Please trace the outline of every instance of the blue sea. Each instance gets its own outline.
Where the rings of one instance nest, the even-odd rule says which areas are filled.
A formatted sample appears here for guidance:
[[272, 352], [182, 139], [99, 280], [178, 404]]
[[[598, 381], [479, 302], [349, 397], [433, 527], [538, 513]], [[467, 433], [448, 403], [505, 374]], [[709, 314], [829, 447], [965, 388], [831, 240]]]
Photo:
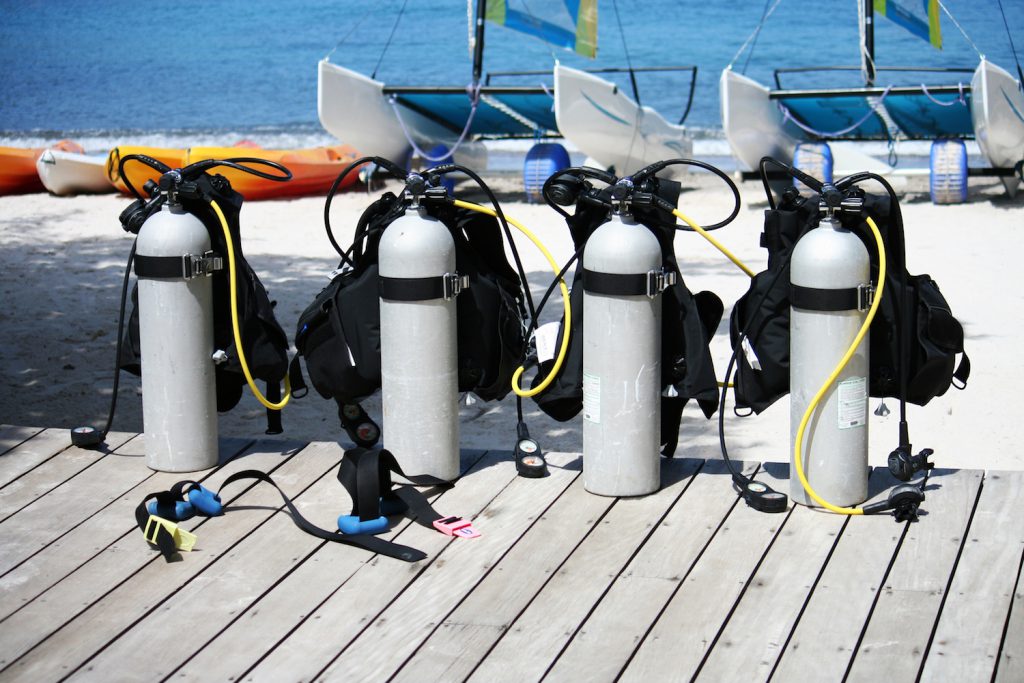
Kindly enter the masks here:
[[[288, 0], [233, 0], [148, 3], [120, 0], [0, 0], [0, 145], [41, 146], [61, 138], [75, 138], [90, 151], [104, 151], [119, 143], [170, 146], [229, 144], [248, 138], [268, 147], [301, 147], [335, 142], [319, 125], [316, 109], [316, 63], [324, 57], [389, 83], [465, 85], [471, 80], [465, 0]], [[600, 0], [598, 57], [594, 62], [501, 27], [487, 26], [484, 71], [549, 70], [556, 59], [577, 67], [697, 65], [698, 73], [691, 111], [686, 122], [696, 133], [695, 154], [727, 154], [719, 120], [718, 76], [727, 64], [767, 84], [775, 67], [859, 64], [856, 0], [781, 1], [747, 50], [736, 56], [774, 1]], [[977, 50], [1013, 73], [1014, 57], [996, 0], [944, 0], [947, 7], [970, 38], [970, 43], [947, 17], [943, 17], [944, 50], [939, 51], [883, 18], [876, 17], [876, 60], [879, 65], [977, 66]], [[677, 74], [638, 74], [640, 100], [676, 121], [687, 103], [688, 76]], [[1019, 53], [1024, 49], [1024, 0], [1003, 0], [1002, 4]], [[627, 77], [610, 76], [628, 90]]]

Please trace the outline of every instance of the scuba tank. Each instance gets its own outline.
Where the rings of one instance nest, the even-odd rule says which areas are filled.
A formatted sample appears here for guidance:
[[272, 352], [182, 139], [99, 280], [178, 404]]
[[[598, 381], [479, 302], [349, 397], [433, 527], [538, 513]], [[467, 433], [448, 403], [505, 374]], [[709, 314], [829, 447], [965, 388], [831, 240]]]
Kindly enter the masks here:
[[212, 255], [210, 238], [206, 228], [198, 218], [187, 212], [177, 198], [170, 181], [161, 183], [161, 193], [168, 198], [162, 209], [148, 218], [140, 229], [136, 244], [135, 271], [138, 278], [138, 300], [146, 463], [148, 467], [159, 471], [187, 472], [211, 468], [217, 464], [218, 454], [216, 396], [214, 364], [212, 274], [223, 267], [223, 259]]
[[[866, 318], [870, 285], [870, 257], [860, 238], [842, 226], [833, 214], [842, 197], [834, 187], [827, 186], [822, 194], [823, 217], [818, 227], [807, 232], [796, 244], [791, 259], [790, 375], [792, 444], [796, 442], [798, 428], [812, 398], [844, 354]], [[866, 336], [820, 402], [819, 411], [804, 437], [803, 463], [807, 479], [822, 497], [838, 505], [849, 506], [863, 502], [868, 496], [868, 383], [869, 359], [868, 340]], [[814, 503], [796, 476], [790, 478], [790, 498], [807, 506]]]
[[413, 205], [385, 229], [379, 244], [380, 324], [381, 377], [384, 445], [395, 454], [405, 468], [449, 480], [456, 478], [460, 471], [459, 444], [456, 297], [468, 281], [455, 274], [455, 243], [448, 229], [418, 205], [419, 196], [413, 192]]
[[586, 243], [583, 259], [583, 477], [586, 490], [600, 495], [621, 496], [644, 495], [658, 490], [660, 483], [661, 290], [666, 280], [661, 267], [661, 249], [656, 236], [622, 210], [594, 231]]

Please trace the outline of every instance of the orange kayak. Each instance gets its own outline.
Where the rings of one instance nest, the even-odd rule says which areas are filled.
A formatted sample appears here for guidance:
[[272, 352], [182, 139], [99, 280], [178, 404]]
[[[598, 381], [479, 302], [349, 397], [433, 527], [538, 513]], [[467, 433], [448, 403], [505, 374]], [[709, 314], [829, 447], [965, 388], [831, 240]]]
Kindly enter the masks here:
[[[210, 172], [222, 174], [230, 181], [232, 188], [242, 194], [246, 200], [305, 196], [310, 195], [325, 195], [337, 177], [358, 155], [352, 147], [345, 145], [292, 150], [270, 150], [248, 147], [194, 147], [188, 150], [185, 162], [189, 164], [206, 159], [226, 159], [243, 157], [264, 159], [278, 163], [289, 169], [293, 177], [288, 182], [278, 182], [226, 167], [217, 167]], [[338, 189], [343, 189], [358, 181], [358, 169], [353, 169]], [[269, 167], [253, 165], [254, 169], [277, 175], [281, 173]]]
[[[180, 168], [185, 165], [186, 150], [180, 149], [171, 149], [163, 148], [125, 145], [116, 147], [109, 152], [106, 164], [107, 177], [114, 186], [122, 193], [131, 194], [119, 169], [119, 165], [122, 158], [132, 154], [144, 155], [155, 159], [165, 164], [171, 168]], [[161, 173], [141, 162], [130, 159], [125, 166], [125, 175], [138, 192], [143, 193], [142, 188], [148, 180], [158, 181]]]
[[[45, 148], [30, 149], [24, 148], [0, 147], [0, 195], [22, 194], [46, 191], [36, 169], [36, 162], [41, 155]], [[49, 148], [57, 150], [80, 153], [84, 151], [79, 144], [67, 140], [62, 140]]]

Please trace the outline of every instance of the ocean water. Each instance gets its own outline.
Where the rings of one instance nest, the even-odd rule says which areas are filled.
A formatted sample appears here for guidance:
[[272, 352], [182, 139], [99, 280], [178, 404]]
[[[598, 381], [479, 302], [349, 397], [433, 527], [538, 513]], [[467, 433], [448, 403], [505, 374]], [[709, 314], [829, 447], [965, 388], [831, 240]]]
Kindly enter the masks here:
[[[0, 0], [0, 145], [40, 146], [64, 137], [76, 138], [90, 151], [104, 151], [117, 144], [179, 146], [229, 144], [248, 138], [268, 147], [299, 147], [336, 142], [319, 125], [316, 109], [316, 63], [324, 57], [392, 84], [467, 84], [471, 77], [465, 0], [287, 0], [225, 0], [143, 4], [121, 0]], [[717, 79], [775, 1], [600, 0], [598, 58], [593, 62], [502, 27], [487, 26], [485, 71], [550, 70], [555, 58], [576, 67], [696, 65], [699, 73], [687, 124], [696, 132], [696, 154], [728, 154], [720, 129]], [[856, 0], [783, 0], [733, 67], [767, 83], [775, 67], [858, 64]], [[975, 46], [944, 16], [944, 49], [939, 51], [882, 18], [876, 18], [876, 62], [883, 65], [977, 66], [977, 49], [1008, 70], [1015, 71], [1013, 54], [996, 0], [944, 0]], [[640, 99], [675, 121], [687, 103], [688, 76], [678, 74], [638, 74]], [[1024, 49], [1024, 0], [1002, 0], [1019, 51]], [[628, 90], [627, 77], [610, 76]]]

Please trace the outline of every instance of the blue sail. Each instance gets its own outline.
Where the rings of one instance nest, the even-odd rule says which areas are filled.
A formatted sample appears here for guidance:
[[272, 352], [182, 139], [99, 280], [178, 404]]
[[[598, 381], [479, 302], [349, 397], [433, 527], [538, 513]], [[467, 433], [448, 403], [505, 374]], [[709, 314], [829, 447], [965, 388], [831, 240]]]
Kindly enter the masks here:
[[597, 0], [565, 0], [561, 3], [549, 2], [535, 3], [532, 8], [523, 3], [525, 10], [511, 8], [509, 0], [488, 0], [485, 18], [493, 23], [534, 36], [549, 43], [575, 52], [590, 58], [596, 57], [597, 45]]
[[920, 38], [927, 41], [938, 49], [942, 49], [942, 40], [940, 22], [940, 8], [938, 0], [872, 0], [875, 13], [882, 15]]

